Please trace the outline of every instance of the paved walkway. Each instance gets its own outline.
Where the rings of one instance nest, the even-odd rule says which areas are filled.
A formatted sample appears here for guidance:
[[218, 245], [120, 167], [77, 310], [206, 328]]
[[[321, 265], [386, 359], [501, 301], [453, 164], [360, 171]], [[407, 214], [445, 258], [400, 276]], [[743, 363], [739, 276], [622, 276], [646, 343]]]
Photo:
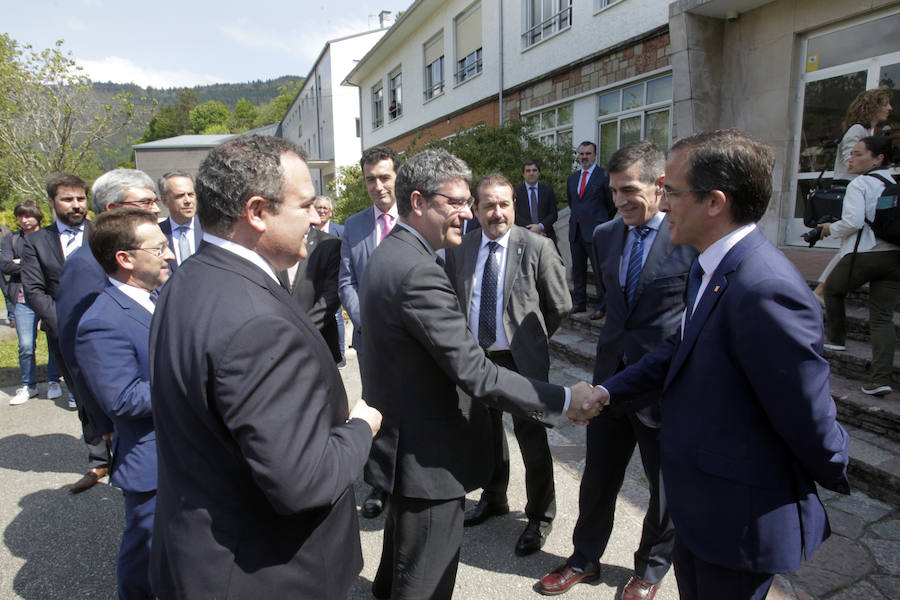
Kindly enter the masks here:
[[[119, 492], [103, 483], [76, 497], [67, 489], [83, 472], [86, 448], [78, 439], [78, 418], [61, 403], [36, 398], [19, 407], [6, 405], [13, 388], [0, 389], [0, 528], [4, 535], [0, 551], [0, 599], [115, 599], [115, 562], [122, 526], [122, 500]], [[539, 598], [532, 586], [539, 577], [562, 562], [571, 550], [571, 534], [577, 514], [578, 483], [583, 465], [583, 429], [565, 423], [550, 432], [555, 459], [558, 515], [544, 551], [522, 559], [514, 555], [513, 546], [525, 523], [523, 509], [523, 469], [514, 438], [510, 438], [511, 461], [510, 514], [466, 531], [455, 597], [463, 600]], [[825, 494], [835, 534], [795, 576], [777, 579], [770, 599], [900, 599], [900, 510], [858, 494], [848, 497]], [[618, 503], [615, 529], [603, 562], [603, 580], [595, 585], [577, 585], [564, 597], [574, 599], [613, 600], [627, 581], [647, 499], [646, 487], [638, 459], [632, 461]], [[349, 598], [366, 600], [380, 555], [382, 519], [360, 520], [365, 566]], [[563, 364], [554, 364], [555, 381], [567, 384], [588, 374]], [[360, 386], [355, 361], [342, 371], [350, 398], [358, 397]], [[678, 599], [674, 576], [670, 573], [664, 580], [657, 598], [663, 600]], [[357, 490], [359, 502], [366, 495], [364, 483]]]

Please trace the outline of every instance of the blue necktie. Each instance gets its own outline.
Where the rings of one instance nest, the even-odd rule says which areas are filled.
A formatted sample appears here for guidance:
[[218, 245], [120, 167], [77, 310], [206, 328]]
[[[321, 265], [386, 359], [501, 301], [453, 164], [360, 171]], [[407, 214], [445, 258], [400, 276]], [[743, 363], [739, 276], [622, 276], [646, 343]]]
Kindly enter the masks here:
[[690, 271], [687, 291], [686, 312], [686, 323], [690, 320], [697, 297], [704, 273], [697, 257], [692, 264]]
[[488, 241], [489, 255], [484, 266], [481, 284], [481, 291], [479, 313], [478, 340], [483, 349], [487, 349], [496, 341], [496, 314], [497, 292], [497, 278], [498, 272], [495, 260], [495, 252], [499, 245], [496, 241]]
[[643, 263], [643, 241], [650, 232], [652, 228], [645, 226], [635, 227], [631, 230], [635, 235], [635, 239], [632, 245], [630, 255], [626, 277], [626, 297], [629, 304], [632, 300], [637, 287], [641, 272]]
[[189, 230], [188, 226], [179, 226], [175, 229], [179, 232], [179, 250], [181, 262], [182, 262], [191, 256], [192, 252], [190, 246], [190, 242], [188, 238]]

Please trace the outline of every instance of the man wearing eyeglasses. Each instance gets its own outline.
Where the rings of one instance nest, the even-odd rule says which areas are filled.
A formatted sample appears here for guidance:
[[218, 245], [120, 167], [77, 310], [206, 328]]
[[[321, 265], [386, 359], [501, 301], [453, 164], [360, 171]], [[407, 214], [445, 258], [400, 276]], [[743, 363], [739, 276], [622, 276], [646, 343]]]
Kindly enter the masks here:
[[386, 457], [380, 469], [367, 468], [367, 482], [390, 493], [381, 561], [373, 583], [374, 597], [400, 599], [452, 597], [463, 530], [463, 509], [465, 492], [484, 485], [491, 476], [490, 419], [485, 402], [538, 423], [562, 412], [582, 422], [599, 412], [589, 385], [582, 382], [569, 389], [525, 377], [491, 362], [469, 329], [458, 298], [437, 251], [460, 245], [462, 220], [472, 218], [470, 190], [471, 171], [462, 160], [442, 150], [427, 150], [408, 159], [398, 172], [396, 183], [399, 222], [371, 256], [360, 286], [361, 315], [367, 331], [362, 339], [365, 359], [361, 364], [364, 397], [385, 416], [380, 437]]
[[107, 276], [106, 286], [80, 319], [74, 344], [86, 389], [102, 411], [114, 424], [114, 460], [110, 475], [111, 484], [122, 489], [125, 503], [125, 524], [117, 564], [118, 597], [125, 600], [142, 600], [154, 598], [149, 581], [149, 554], [155, 509], [157, 482], [157, 450], [151, 403], [149, 367], [149, 334], [152, 315], [155, 309], [155, 292], [169, 277], [168, 262], [175, 258], [153, 214], [136, 206], [101, 213], [93, 223], [89, 236], [90, 250]]
[[661, 393], [662, 414], [660, 460], [666, 499], [675, 530], [674, 566], [681, 600], [736, 599], [765, 599], [775, 574], [793, 572], [830, 535], [828, 520], [815, 485], [847, 494], [848, 435], [835, 419], [836, 408], [829, 390], [830, 368], [822, 354], [824, 335], [821, 309], [798, 270], [764, 236], [755, 224], [765, 213], [772, 193], [774, 149], [737, 130], [720, 130], [687, 137], [674, 144], [666, 164], [663, 203], [672, 243], [692, 246], [700, 253], [690, 269], [682, 328], [656, 349], [603, 383], [614, 407], [632, 402], [637, 406], [648, 392]]
[[[60, 275], [56, 311], [59, 328], [59, 343], [62, 357], [72, 374], [76, 396], [92, 424], [94, 438], [108, 436], [113, 432], [112, 422], [100, 408], [85, 382], [83, 370], [75, 350], [75, 337], [79, 320], [107, 284], [107, 276], [88, 245], [83, 245], [67, 259]], [[92, 202], [95, 214], [127, 206], [144, 210], [156, 217], [159, 213], [156, 186], [152, 179], [144, 172], [132, 169], [116, 169], [100, 176], [94, 183], [92, 189]], [[74, 493], [79, 493], [91, 487], [108, 472], [109, 459], [103, 466], [93, 465], [104, 450], [108, 458], [108, 442], [100, 440], [92, 452], [92, 467], [70, 490]]]

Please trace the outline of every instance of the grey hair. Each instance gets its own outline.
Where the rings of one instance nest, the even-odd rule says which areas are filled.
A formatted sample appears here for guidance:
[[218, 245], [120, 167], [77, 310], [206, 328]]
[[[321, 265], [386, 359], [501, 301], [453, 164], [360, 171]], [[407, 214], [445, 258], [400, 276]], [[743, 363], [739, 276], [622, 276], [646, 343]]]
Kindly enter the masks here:
[[653, 184], [665, 173], [665, 154], [652, 141], [636, 141], [623, 146], [614, 152], [609, 160], [607, 168], [609, 173], [620, 173], [626, 170], [640, 161], [639, 180], [644, 183]]
[[92, 187], [92, 203], [94, 212], [99, 214], [107, 210], [110, 204], [121, 204], [130, 189], [149, 188], [158, 198], [159, 194], [158, 189], [151, 177], [142, 171], [134, 169], [116, 169], [107, 172], [100, 176], [94, 183]]
[[193, 185], [193, 178], [189, 173], [179, 170], [175, 170], [166, 173], [159, 178], [157, 185], [162, 199], [168, 198], [170, 193], [168, 187], [168, 180], [175, 177], [184, 177], [190, 179]]
[[329, 207], [333, 209], [333, 202], [330, 196], [324, 195], [319, 195], [314, 198], [314, 204], [320, 200], [325, 200], [329, 203]]
[[398, 172], [395, 186], [398, 212], [400, 216], [406, 216], [411, 211], [411, 195], [413, 191], [418, 191], [427, 198], [432, 197], [445, 183], [456, 180], [463, 180], [471, 184], [472, 174], [471, 169], [459, 158], [442, 149], [435, 149], [422, 151], [404, 162]]
[[269, 210], [274, 213], [279, 212], [283, 194], [284, 173], [280, 158], [285, 154], [294, 154], [306, 163], [306, 155], [297, 146], [286, 140], [269, 136], [255, 135], [231, 139], [210, 151], [201, 164], [195, 185], [198, 202], [198, 214], [202, 229], [222, 235], [230, 233], [243, 213], [247, 200], [256, 195], [266, 200]]

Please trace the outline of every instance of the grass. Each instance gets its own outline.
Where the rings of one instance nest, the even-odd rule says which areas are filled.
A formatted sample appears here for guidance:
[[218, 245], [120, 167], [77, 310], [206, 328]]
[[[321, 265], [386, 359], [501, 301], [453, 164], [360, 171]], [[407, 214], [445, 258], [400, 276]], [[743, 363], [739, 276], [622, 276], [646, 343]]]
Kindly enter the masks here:
[[[13, 329], [9, 328], [13, 336], [4, 336], [0, 341], [0, 368], [19, 368], [18, 351], [18, 341]], [[38, 365], [46, 365], [48, 358], [48, 352], [46, 339], [46, 335], [43, 331], [39, 330], [36, 342], [36, 361]]]

